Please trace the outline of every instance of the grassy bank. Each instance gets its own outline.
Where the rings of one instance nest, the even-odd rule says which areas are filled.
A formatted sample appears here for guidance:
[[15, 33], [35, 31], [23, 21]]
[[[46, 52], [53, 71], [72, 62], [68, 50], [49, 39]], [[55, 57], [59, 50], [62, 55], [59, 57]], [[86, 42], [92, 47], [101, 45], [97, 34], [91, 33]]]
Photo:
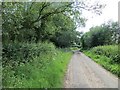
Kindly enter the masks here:
[[[56, 49], [55, 48], [53, 44], [44, 43], [42, 44], [36, 44], [38, 45], [33, 44], [25, 45], [26, 49], [26, 55], [30, 56], [31, 54], [31, 58], [26, 56], [27, 61], [23, 59], [26, 57], [22, 57], [22, 46], [19, 47], [21, 47], [21, 51], [19, 51], [19, 53], [16, 50], [15, 52], [15, 48], [19, 49], [18, 45], [16, 46], [14, 46], [14, 52], [13, 51], [9, 52], [9, 54], [5, 54], [3, 58], [4, 61], [9, 63], [4, 64], [3, 69], [3, 87], [10, 88], [56, 88], [63, 87], [63, 85], [64, 75], [67, 68], [67, 65], [70, 59], [72, 54], [68, 52], [64, 52], [60, 50]], [[12, 59], [6, 56], [8, 55], [12, 57]], [[20, 55], [16, 57], [16, 54], [19, 54], [21, 54]], [[12, 49], [9, 46], [10, 50], [6, 49], [9, 51]], [[10, 53], [14, 53], [13, 54], [10, 55]], [[15, 62], [14, 64], [11, 62]], [[29, 46], [29, 50], [28, 48]], [[20, 57], [21, 55], [21, 59]], [[8, 60], [9, 58], [10, 60]], [[13, 46], [12, 47], [13, 49]], [[34, 53], [36, 54], [33, 54]], [[16, 62], [17, 61], [19, 62]]]
[[110, 45], [108, 46], [101, 46], [95, 47], [89, 50], [83, 52], [85, 53], [85, 54], [91, 58], [96, 62], [98, 63], [106, 69], [119, 77], [120, 77], [120, 65], [119, 67], [120, 63], [120, 62], [119, 58], [120, 59], [119, 57], [118, 50], [118, 46], [116, 45]]

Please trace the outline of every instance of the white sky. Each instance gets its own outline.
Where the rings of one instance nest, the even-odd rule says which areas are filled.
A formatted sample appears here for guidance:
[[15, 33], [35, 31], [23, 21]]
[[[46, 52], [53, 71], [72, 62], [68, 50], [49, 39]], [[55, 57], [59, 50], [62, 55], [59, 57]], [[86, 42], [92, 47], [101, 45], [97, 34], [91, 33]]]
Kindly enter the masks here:
[[88, 19], [86, 23], [86, 27], [84, 28], [77, 28], [77, 32], [78, 31], [86, 32], [90, 30], [89, 29], [93, 26], [95, 26], [103, 24], [104, 22], [108, 22], [110, 20], [114, 21], [118, 21], [118, 3], [120, 0], [88, 0], [93, 2], [100, 1], [98, 2], [106, 4], [106, 7], [102, 10], [102, 14], [101, 15], [97, 15], [93, 13], [87, 11], [83, 11], [83, 16]]

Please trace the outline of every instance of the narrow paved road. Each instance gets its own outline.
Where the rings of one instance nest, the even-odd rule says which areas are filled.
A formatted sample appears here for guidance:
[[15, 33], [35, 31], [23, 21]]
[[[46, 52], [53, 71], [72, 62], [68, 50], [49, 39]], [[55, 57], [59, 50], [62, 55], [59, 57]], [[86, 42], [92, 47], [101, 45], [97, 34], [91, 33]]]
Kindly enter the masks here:
[[118, 88], [118, 78], [109, 72], [107, 71], [99, 65], [93, 61], [88, 57], [86, 56], [82, 53], [78, 53], [76, 52], [73, 56], [68, 67], [68, 68], [65, 79], [65, 88]]

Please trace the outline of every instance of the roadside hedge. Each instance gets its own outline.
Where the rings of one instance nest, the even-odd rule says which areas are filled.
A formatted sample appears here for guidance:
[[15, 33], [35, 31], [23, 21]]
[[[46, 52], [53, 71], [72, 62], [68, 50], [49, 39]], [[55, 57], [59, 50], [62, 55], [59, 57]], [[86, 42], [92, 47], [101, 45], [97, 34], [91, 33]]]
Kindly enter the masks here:
[[105, 46], [99, 46], [92, 49], [91, 48], [91, 52], [92, 52], [98, 55], [103, 55], [111, 59], [111, 63], [113, 63], [120, 64], [120, 56], [118, 52], [118, 46], [116, 45], [109, 45]]
[[16, 65], [20, 65], [18, 64], [23, 63], [32, 62], [30, 61], [34, 59], [33, 58], [40, 56], [41, 56], [41, 54], [53, 53], [54, 55], [55, 48], [53, 44], [51, 43], [48, 44], [46, 41], [45, 43], [41, 43], [35, 44], [36, 43], [28, 44], [14, 43], [6, 45], [3, 45], [3, 54], [2, 52], [3, 63], [2, 61], [4, 67], [6, 64]]

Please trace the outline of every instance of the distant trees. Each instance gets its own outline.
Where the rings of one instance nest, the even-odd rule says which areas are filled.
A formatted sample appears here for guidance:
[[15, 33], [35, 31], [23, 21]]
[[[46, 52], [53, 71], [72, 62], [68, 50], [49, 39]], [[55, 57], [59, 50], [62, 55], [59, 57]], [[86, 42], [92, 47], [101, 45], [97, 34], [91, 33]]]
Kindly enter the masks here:
[[89, 32], [85, 33], [81, 38], [82, 47], [85, 48], [90, 48], [95, 46], [104, 45], [117, 44], [118, 42], [119, 33], [118, 32], [118, 26], [117, 22], [108, 22], [107, 24], [103, 24], [100, 26], [92, 27]]

